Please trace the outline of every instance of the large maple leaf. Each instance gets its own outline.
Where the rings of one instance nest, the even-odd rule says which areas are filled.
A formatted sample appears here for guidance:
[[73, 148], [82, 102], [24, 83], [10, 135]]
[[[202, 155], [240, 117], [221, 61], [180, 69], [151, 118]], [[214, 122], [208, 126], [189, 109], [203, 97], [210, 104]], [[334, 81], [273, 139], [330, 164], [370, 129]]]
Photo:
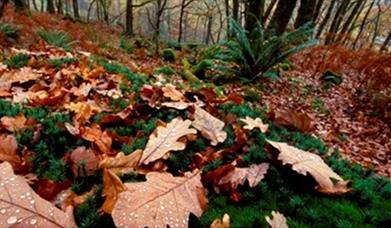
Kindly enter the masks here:
[[190, 120], [184, 120], [177, 118], [171, 121], [166, 127], [158, 126], [156, 132], [150, 135], [149, 140], [138, 164], [147, 164], [154, 161], [159, 159], [166, 155], [170, 151], [176, 151], [185, 149], [186, 144], [177, 140], [184, 136], [191, 134], [195, 134], [197, 130], [189, 128], [191, 124]]
[[227, 137], [227, 133], [223, 130], [225, 123], [222, 121], [211, 115], [211, 114], [199, 107], [195, 106], [194, 120], [192, 124], [197, 130], [201, 131], [202, 135], [210, 140], [211, 140], [211, 145], [215, 146], [219, 143], [224, 142]]
[[23, 177], [15, 175], [11, 166], [8, 162], [0, 163], [0, 171], [1, 175], [0, 180], [0, 227], [53, 227], [71, 228], [76, 227], [72, 213], [72, 208], [69, 206], [67, 212], [62, 211], [47, 201], [42, 198], [31, 189]]
[[186, 173], [184, 177], [174, 177], [168, 173], [151, 172], [146, 175], [147, 182], [133, 183], [129, 183], [125, 185], [127, 190], [119, 194], [118, 200], [112, 212], [113, 219], [117, 227], [188, 227], [188, 219], [190, 212], [199, 217], [205, 208], [205, 196], [199, 172], [193, 173]]
[[[285, 143], [276, 142], [268, 140], [266, 141], [279, 151], [278, 159], [282, 161], [284, 165], [288, 164], [292, 165], [292, 169], [300, 174], [305, 175], [308, 173], [319, 183], [318, 190], [319, 191], [326, 194], [342, 194], [348, 192], [349, 190], [347, 187], [348, 181], [345, 181], [337, 174], [323, 161], [321, 157], [315, 154], [308, 152], [303, 151], [299, 149], [289, 145]], [[335, 181], [331, 180], [334, 179]]]

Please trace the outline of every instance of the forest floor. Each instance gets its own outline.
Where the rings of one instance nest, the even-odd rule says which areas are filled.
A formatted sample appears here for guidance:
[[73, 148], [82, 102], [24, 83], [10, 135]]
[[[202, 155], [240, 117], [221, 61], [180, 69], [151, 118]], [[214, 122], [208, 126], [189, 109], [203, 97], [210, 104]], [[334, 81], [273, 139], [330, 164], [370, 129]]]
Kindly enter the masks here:
[[[73, 195], [70, 202], [61, 202], [59, 206], [70, 205], [77, 207], [75, 213], [78, 226], [85, 227], [96, 225], [99, 219], [85, 208], [96, 207], [110, 215], [114, 206], [101, 206], [101, 199], [80, 200], [76, 195], [97, 190], [102, 181], [78, 173], [78, 162], [87, 159], [87, 173], [91, 174], [98, 169], [95, 164], [114, 157], [120, 151], [135, 155], [137, 150], [148, 147], [148, 139], [157, 126], [168, 127], [177, 115], [186, 119], [198, 112], [191, 105], [201, 105], [207, 112], [209, 118], [211, 114], [224, 122], [227, 139], [217, 146], [213, 141], [220, 138], [212, 139], [212, 145], [199, 134], [196, 138], [189, 136], [179, 140], [191, 145], [186, 151], [193, 156], [174, 154], [168, 159], [162, 156], [152, 166], [146, 162], [141, 173], [166, 170], [176, 175], [199, 168], [206, 173], [202, 180], [205, 185], [212, 185], [208, 209], [200, 220], [193, 223], [206, 226], [224, 213], [229, 213], [234, 227], [240, 224], [264, 225], [265, 221], [257, 220], [277, 209], [288, 217], [288, 224], [295, 227], [336, 225], [342, 227], [362, 225], [384, 227], [390, 224], [390, 217], [386, 208], [391, 199], [391, 185], [388, 179], [379, 177], [366, 170], [373, 170], [379, 175], [391, 178], [391, 129], [387, 117], [376, 115], [362, 103], [359, 89], [362, 84], [362, 71], [351, 69], [341, 71], [342, 83], [325, 88], [321, 73], [326, 67], [321, 60], [313, 60], [314, 50], [318, 54], [332, 51], [333, 47], [318, 47], [292, 56], [289, 70], [282, 71], [278, 79], [264, 79], [250, 85], [238, 84], [215, 85], [208, 82], [189, 82], [181, 76], [183, 58], [194, 58], [190, 49], [176, 50], [176, 60], [166, 62], [162, 57], [153, 55], [152, 47], [140, 40], [135, 41], [131, 51], [121, 46], [120, 28], [110, 28], [101, 23], [83, 24], [58, 16], [36, 13], [29, 16], [17, 15], [8, 10], [2, 20], [20, 27], [20, 35], [16, 42], [0, 34], [1, 62], [0, 75], [11, 75], [9, 81], [0, 80], [0, 98], [1, 136], [14, 135], [18, 142], [18, 159], [10, 161], [16, 173], [26, 175], [32, 171], [36, 177], [31, 180], [35, 191], [47, 200], [55, 201], [60, 191], [67, 190], [72, 184]], [[338, 173], [345, 179], [352, 180], [353, 191], [343, 198], [335, 198], [312, 193], [304, 189], [308, 183], [271, 161], [265, 139], [290, 143], [303, 150], [319, 155]], [[276, 167], [256, 191], [245, 188], [232, 189], [218, 184], [216, 170], [227, 172], [238, 164], [242, 167], [266, 161]], [[68, 51], [50, 46], [39, 38], [37, 31], [41, 29], [66, 31], [75, 41]], [[268, 131], [246, 131], [239, 119], [244, 117], [259, 118], [270, 125]], [[28, 58], [21, 68], [12, 66], [11, 57], [22, 53], [27, 54]], [[131, 177], [123, 170], [121, 180], [144, 181], [140, 174]], [[44, 152], [66, 147], [71, 153], [48, 154]], [[57, 160], [61, 160], [72, 168], [61, 173], [54, 171], [64, 168]], [[361, 164], [365, 168], [356, 170], [353, 163]], [[89, 147], [102, 155], [97, 156], [89, 152]], [[330, 210], [330, 215], [324, 217], [322, 210]], [[265, 154], [255, 154], [254, 150], [265, 150]], [[332, 220], [333, 214], [339, 213], [342, 217]], [[113, 214], [115, 223], [124, 222]], [[284, 179], [292, 177], [298, 181], [293, 183]], [[227, 198], [220, 198], [218, 188]], [[295, 207], [307, 206], [297, 212]], [[87, 157], [78, 158], [83, 151]], [[305, 186], [297, 189], [297, 182]], [[343, 194], [334, 189], [332, 193]], [[259, 198], [258, 193], [267, 198]], [[28, 158], [33, 158], [32, 164]]]

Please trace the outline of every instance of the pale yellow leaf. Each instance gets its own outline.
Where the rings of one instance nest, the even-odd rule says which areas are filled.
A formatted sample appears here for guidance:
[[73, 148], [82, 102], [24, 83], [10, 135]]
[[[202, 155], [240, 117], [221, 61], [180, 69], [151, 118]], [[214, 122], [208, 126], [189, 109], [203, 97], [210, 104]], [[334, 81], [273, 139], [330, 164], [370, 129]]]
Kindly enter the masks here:
[[255, 128], [259, 128], [259, 130], [263, 133], [265, 133], [268, 129], [269, 125], [268, 124], [264, 124], [260, 118], [253, 119], [253, 118], [247, 116], [247, 117], [243, 119], [239, 119], [247, 125], [244, 126], [244, 130], [245, 129], [251, 130]]
[[201, 108], [196, 106], [194, 116], [194, 120], [192, 124], [197, 130], [201, 131], [202, 135], [208, 139], [211, 140], [211, 145], [215, 146], [219, 143], [220, 143], [224, 142], [227, 137], [227, 133], [223, 130], [224, 126], [224, 122], [211, 115], [211, 114]]
[[218, 218], [215, 219], [210, 226], [210, 228], [230, 228], [230, 218], [228, 214], [224, 214], [222, 219]]
[[265, 217], [265, 218], [267, 222], [270, 226], [272, 228], [288, 228], [288, 226], [286, 222], [286, 219], [283, 214], [282, 214], [278, 212], [272, 211], [272, 218], [271, 218], [268, 216]]
[[184, 95], [178, 90], [177, 90], [175, 86], [171, 84], [166, 84], [162, 89], [163, 93], [163, 97], [164, 96], [171, 99], [173, 101], [180, 101], [185, 99]]
[[236, 168], [223, 177], [219, 182], [219, 185], [230, 183], [233, 189], [237, 189], [238, 185], [243, 185], [247, 179], [248, 182], [250, 187], [254, 187], [258, 185], [259, 183], [264, 177], [267, 172], [269, 167], [269, 163], [261, 163], [263, 164], [255, 165], [251, 165], [250, 167], [246, 168]]
[[190, 120], [184, 120], [177, 118], [171, 121], [166, 127], [158, 126], [155, 132], [149, 136], [149, 140], [144, 150], [141, 158], [138, 164], [147, 164], [162, 158], [170, 151], [176, 151], [185, 149], [186, 144], [177, 140], [184, 136], [191, 134], [195, 134], [197, 130], [189, 128], [191, 124]]
[[127, 190], [119, 194], [119, 197], [112, 213], [113, 220], [117, 227], [130, 227], [134, 228], [155, 227], [163, 228], [170, 227], [180, 227], [187, 228], [189, 215], [191, 213], [197, 216], [201, 216], [203, 211], [200, 201], [200, 197], [205, 198], [205, 193], [201, 196], [198, 193], [198, 189], [203, 189], [200, 173], [187, 173], [182, 177], [174, 177], [169, 173], [150, 172], [146, 176], [147, 182], [131, 183], [125, 184]]

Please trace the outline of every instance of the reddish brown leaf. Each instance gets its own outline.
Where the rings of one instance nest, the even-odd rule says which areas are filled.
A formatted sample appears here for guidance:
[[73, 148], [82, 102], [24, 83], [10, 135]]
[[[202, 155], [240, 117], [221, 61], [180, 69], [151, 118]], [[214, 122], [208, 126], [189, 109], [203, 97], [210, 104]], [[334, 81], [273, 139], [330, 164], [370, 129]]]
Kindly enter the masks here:
[[105, 213], [111, 214], [112, 211], [118, 199], [118, 195], [122, 192], [126, 190], [126, 189], [119, 177], [114, 173], [110, 170], [104, 169], [103, 172], [103, 195], [105, 196], [105, 200], [101, 208]]
[[12, 164], [12, 166], [16, 168], [20, 166], [21, 160], [17, 153], [18, 146], [16, 138], [12, 135], [0, 135], [0, 161], [6, 161]]
[[27, 121], [27, 120], [23, 114], [19, 114], [18, 116], [14, 117], [9, 117], [5, 116], [0, 119], [1, 123], [4, 128], [9, 131], [12, 132], [21, 130], [27, 127], [26, 125]]
[[287, 128], [296, 129], [301, 130], [299, 131], [309, 132], [314, 130], [314, 127], [312, 122], [312, 118], [308, 115], [304, 113], [299, 113], [293, 110], [284, 110], [280, 111], [276, 111], [269, 113], [270, 118], [277, 124]]
[[70, 157], [72, 164], [72, 170], [75, 176], [88, 176], [94, 174], [94, 173], [98, 168], [98, 167], [100, 160], [99, 156], [95, 153], [95, 151], [91, 149], [87, 149], [86, 147], [82, 146], [81, 146], [72, 151]]

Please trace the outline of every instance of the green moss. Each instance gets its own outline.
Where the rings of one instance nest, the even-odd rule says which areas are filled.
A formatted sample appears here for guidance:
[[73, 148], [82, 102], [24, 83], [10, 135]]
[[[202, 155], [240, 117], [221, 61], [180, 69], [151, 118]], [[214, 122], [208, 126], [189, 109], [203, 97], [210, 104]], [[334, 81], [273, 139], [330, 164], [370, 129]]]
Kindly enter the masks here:
[[125, 37], [121, 37], [120, 42], [120, 47], [125, 53], [130, 54], [134, 52], [134, 49], [133, 44], [130, 40]]
[[154, 71], [155, 74], [163, 74], [169, 76], [174, 75], [176, 73], [174, 69], [173, 69], [169, 66], [164, 66], [160, 68], [159, 68]]
[[23, 67], [27, 65], [30, 57], [28, 56], [30, 55], [26, 54], [20, 53], [22, 54], [17, 54], [12, 56], [8, 59], [3, 62], [9, 67], [12, 68], [19, 68]]
[[66, 58], [49, 59], [48, 62], [48, 64], [52, 66], [57, 69], [59, 69], [65, 65], [67, 65], [73, 63], [77, 61], [77, 59], [68, 57], [64, 57]]
[[174, 50], [170, 48], [166, 48], [168, 49], [164, 49], [162, 53], [162, 56], [165, 61], [174, 61], [176, 58], [176, 54]]

